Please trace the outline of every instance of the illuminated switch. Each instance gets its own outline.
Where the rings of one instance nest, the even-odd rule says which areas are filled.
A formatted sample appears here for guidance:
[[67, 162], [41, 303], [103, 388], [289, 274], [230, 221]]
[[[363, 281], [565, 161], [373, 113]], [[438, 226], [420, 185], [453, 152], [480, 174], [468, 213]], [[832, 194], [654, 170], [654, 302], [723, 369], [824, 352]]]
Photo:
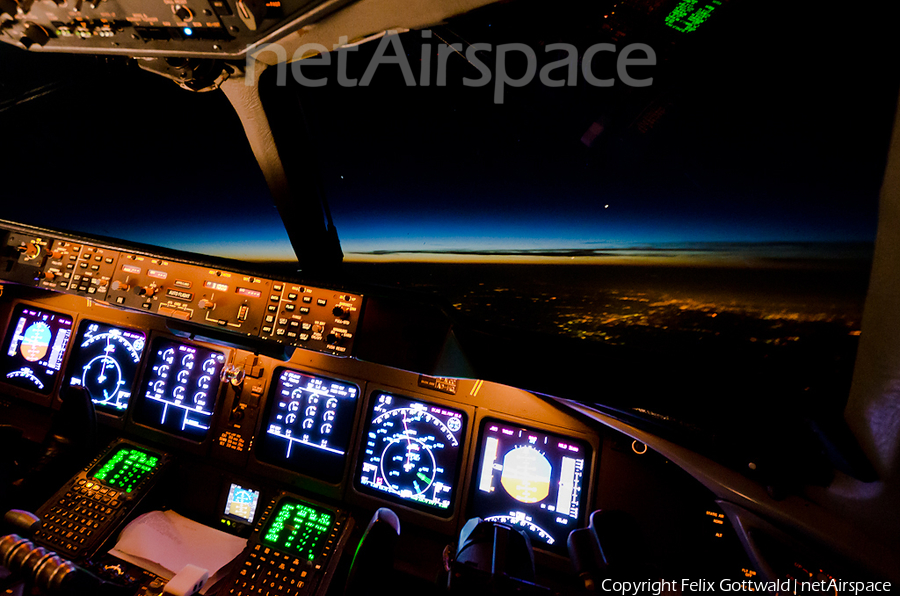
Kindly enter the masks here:
[[298, 296], [297, 294], [293, 293], [289, 293], [287, 297], [291, 300], [296, 300]]
[[308, 307], [301, 307], [300, 309], [300, 313], [303, 314], [309, 314], [310, 311]]
[[317, 305], [322, 306], [326, 306], [327, 302], [327, 300], [325, 299], [321, 299], [321, 298], [317, 300]]
[[301, 299], [305, 303], [311, 303], [312, 301], [312, 297], [310, 296], [305, 296]]
[[285, 310], [288, 311], [294, 311], [296, 307], [294, 304], [286, 304], [285, 306]]

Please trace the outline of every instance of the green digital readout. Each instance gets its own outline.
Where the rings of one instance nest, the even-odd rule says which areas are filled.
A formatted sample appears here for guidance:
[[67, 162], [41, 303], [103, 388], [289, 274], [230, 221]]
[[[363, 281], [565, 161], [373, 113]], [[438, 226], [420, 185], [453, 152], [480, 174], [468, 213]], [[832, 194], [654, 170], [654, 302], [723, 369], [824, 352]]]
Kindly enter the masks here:
[[328, 512], [320, 511], [302, 502], [290, 499], [283, 499], [271, 516], [262, 534], [262, 541], [276, 548], [291, 552], [310, 561], [314, 560], [322, 545], [322, 537], [330, 531], [334, 516]]
[[155, 469], [159, 461], [158, 456], [130, 447], [121, 447], [103, 460], [90, 475], [95, 479], [104, 483], [109, 486], [122, 489], [126, 492], [131, 492], [139, 482]]
[[682, 0], [665, 19], [666, 25], [683, 33], [695, 31], [699, 26], [707, 20], [715, 8], [722, 5], [721, 0], [712, 0], [700, 3], [700, 0]]

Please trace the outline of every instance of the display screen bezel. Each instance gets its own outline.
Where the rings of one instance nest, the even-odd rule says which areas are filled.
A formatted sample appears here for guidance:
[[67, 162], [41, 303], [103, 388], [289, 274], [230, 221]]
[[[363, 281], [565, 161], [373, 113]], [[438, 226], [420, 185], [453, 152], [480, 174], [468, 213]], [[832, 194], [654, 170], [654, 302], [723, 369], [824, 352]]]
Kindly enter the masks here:
[[[154, 451], [126, 443], [122, 443], [115, 446], [106, 453], [86, 474], [87, 478], [124, 493], [129, 494], [157, 470], [158, 470], [162, 462], [162, 455]], [[101, 478], [98, 478], [94, 475], [100, 470], [111, 460], [123, 450], [137, 451], [147, 456], [156, 457], [156, 461], [151, 469], [146, 471], [132, 486], [132, 488], [126, 488], [120, 485], [113, 483]]]
[[[260, 462], [336, 485], [343, 481], [350, 456], [354, 446], [354, 431], [356, 427], [360, 406], [363, 401], [360, 383], [291, 367], [278, 367], [273, 371], [266, 403], [261, 413], [254, 445], [254, 457]], [[354, 387], [356, 391], [352, 414], [347, 422], [347, 436], [343, 454], [309, 461], [307, 465], [293, 464], [276, 453], [277, 449], [268, 437], [267, 431], [270, 424], [272, 413], [279, 398], [278, 393], [282, 375], [288, 372]]]
[[[449, 519], [454, 516], [465, 488], [461, 484], [461, 470], [464, 462], [468, 456], [468, 440], [472, 415], [462, 404], [432, 399], [384, 388], [376, 388], [369, 392], [363, 418], [360, 425], [362, 438], [360, 442], [352, 474], [354, 487], [357, 492], [368, 497], [391, 502], [442, 519]], [[411, 403], [419, 403], [431, 407], [449, 410], [460, 415], [462, 423], [458, 443], [455, 466], [452, 472], [453, 482], [447, 508], [442, 508], [402, 497], [394, 493], [371, 488], [361, 482], [362, 474], [366, 460], [366, 439], [370, 431], [377, 400], [380, 395], [388, 395], [405, 400]]]
[[[224, 496], [224, 503], [221, 507], [221, 516], [226, 519], [230, 520], [234, 522], [248, 526], [253, 524], [260, 510], [261, 491], [257, 488], [253, 488], [233, 480], [228, 481], [229, 486]], [[255, 493], [255, 502], [250, 519], [228, 512], [229, 503], [231, 502], [229, 498], [234, 488], [243, 490]]]
[[[137, 393], [132, 396], [128, 420], [133, 424], [156, 433], [162, 433], [180, 441], [187, 441], [200, 446], [211, 440], [216, 423], [219, 416], [220, 397], [226, 384], [221, 380], [221, 374], [230, 357], [231, 351], [218, 345], [208, 345], [204, 343], [186, 340], [166, 335], [156, 335], [151, 338], [149, 350], [145, 350], [144, 360]], [[214, 401], [209, 419], [209, 427], [202, 437], [183, 433], [177, 430], [148, 419], [146, 414], [142, 409], [142, 405], [146, 398], [146, 393], [152, 378], [156, 355], [159, 345], [163, 342], [169, 342], [220, 354], [223, 359], [215, 380], [216, 386], [216, 391], [210, 393]]]
[[147, 330], [94, 319], [82, 318], [79, 322], [77, 332], [70, 348], [70, 352], [63, 379], [63, 385], [67, 387], [79, 387], [83, 385], [73, 385], [71, 381], [77, 367], [84, 364], [79, 361], [82, 343], [90, 325], [95, 324], [130, 333], [137, 333], [143, 335], [144, 346], [141, 351], [138, 361], [135, 365], [134, 373], [129, 386], [130, 394], [125, 408], [119, 409], [96, 401], [91, 397], [95, 409], [104, 414], [118, 418], [123, 418], [135, 400], [135, 389], [142, 374], [144, 360], [146, 356], [150, 342], [149, 332]]
[[554, 545], [548, 545], [529, 533], [533, 548], [560, 555], [565, 555], [567, 551], [566, 541], [569, 532], [584, 526], [590, 501], [591, 477], [594, 466], [594, 455], [596, 448], [587, 436], [576, 431], [548, 427], [532, 421], [491, 417], [481, 418], [474, 448], [474, 457], [472, 461], [472, 472], [469, 479], [469, 489], [467, 494], [466, 513], [468, 517], [476, 516], [484, 517], [485, 512], [479, 508], [479, 485], [481, 480], [488, 426], [494, 424], [546, 436], [578, 445], [584, 452], [584, 467], [582, 471], [579, 504], [577, 517], [572, 518], [574, 525], [566, 529], [564, 536], [554, 536], [555, 540]]
[[[12, 369], [0, 372], [0, 382], [12, 388], [26, 392], [36, 394], [46, 398], [52, 396], [61, 379], [65, 376], [68, 355], [72, 345], [75, 328], [78, 318], [75, 314], [48, 308], [42, 305], [36, 305], [25, 302], [17, 302], [11, 308], [0, 347], [0, 356], [5, 361], [12, 358], [6, 355], [11, 345], [16, 328], [17, 322], [23, 315], [24, 310], [29, 309], [59, 318], [63, 318], [69, 320], [69, 335], [60, 357], [60, 365], [42, 389], [34, 385], [28, 385], [11, 381], [6, 376]], [[51, 351], [52, 346], [48, 346]]]
[[331, 518], [329, 527], [320, 534], [321, 538], [314, 547], [306, 556], [306, 560], [311, 564], [320, 556], [327, 543], [327, 539], [333, 530], [337, 519], [337, 513], [333, 509], [309, 502], [290, 496], [284, 495], [276, 501], [275, 505], [271, 508], [265, 521], [260, 528], [258, 536], [260, 544], [273, 548], [279, 551], [289, 553], [299, 558], [303, 555], [303, 551], [298, 552], [294, 547], [286, 546], [277, 543], [266, 538], [278, 515], [284, 506], [290, 504], [299, 505], [313, 509], [319, 514], [327, 513]]

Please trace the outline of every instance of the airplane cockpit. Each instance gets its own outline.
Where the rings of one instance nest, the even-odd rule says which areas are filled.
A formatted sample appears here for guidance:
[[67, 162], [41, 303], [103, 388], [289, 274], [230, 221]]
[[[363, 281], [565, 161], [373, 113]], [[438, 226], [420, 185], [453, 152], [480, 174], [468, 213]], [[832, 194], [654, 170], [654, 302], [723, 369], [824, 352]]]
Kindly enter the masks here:
[[[357, 226], [399, 236], [382, 214], [429, 202], [429, 197], [398, 198], [411, 183], [386, 173], [401, 148], [413, 183], [420, 168], [465, 181], [471, 173], [445, 166], [445, 156], [470, 152], [473, 171], [510, 169], [478, 190], [526, 194], [515, 168], [589, 177], [592, 167], [635, 172], [659, 157], [634, 147], [673, 111], [693, 120], [707, 109], [682, 100], [711, 28], [747, 18], [744, 0], [616, 1], [569, 9], [520, 0], [495, 4], [489, 0], [0, 0], [0, 73], [30, 59], [34, 72], [58, 58], [70, 75], [91, 59], [110, 80], [166, 85], [166, 92], [227, 103], [240, 146], [266, 196], [248, 199], [224, 147], [204, 147], [207, 196], [184, 193], [147, 201], [149, 179], [193, 176], [194, 166], [165, 152], [170, 144], [190, 153], [205, 116], [157, 103], [184, 119], [155, 123], [134, 97], [65, 98], [75, 115], [13, 120], [54, 90], [49, 84], [11, 102], [0, 96], [0, 120], [7, 130], [54, 128], [59, 136], [9, 134], [1, 143], [21, 160], [6, 172], [0, 213], [0, 546], [0, 589], [5, 594], [158, 596], [424, 594], [671, 594], [741, 592], [828, 594], [890, 592], [900, 579], [898, 496], [900, 318], [896, 309], [900, 264], [900, 128], [881, 118], [873, 147], [846, 151], [876, 155], [877, 238], [860, 269], [814, 263], [814, 272], [834, 286], [863, 288], [862, 322], [829, 345], [853, 346], [840, 360], [823, 347], [799, 357], [793, 315], [759, 315], [788, 330], [774, 340], [754, 326], [753, 351], [718, 342], [704, 352], [680, 351], [669, 322], [636, 349], [623, 353], [610, 326], [639, 319], [635, 309], [616, 319], [594, 295], [581, 296], [588, 310], [553, 315], [556, 330], [595, 319], [608, 327], [571, 340], [552, 335], [531, 310], [582, 291], [573, 281], [591, 259], [611, 258], [620, 272], [645, 252], [655, 264], [638, 270], [656, 283], [682, 257], [677, 276], [709, 287], [730, 282], [722, 262], [695, 267], [691, 258], [709, 259], [710, 248], [591, 247], [503, 252], [501, 218], [521, 222], [537, 204], [515, 198], [503, 204], [486, 250], [423, 258], [430, 231], [447, 243], [472, 213], [433, 210], [440, 225], [400, 241], [410, 272], [388, 265], [376, 246], [361, 266], [346, 262]], [[269, 240], [248, 235], [206, 243], [187, 232], [174, 244], [158, 233], [160, 211], [174, 230], [193, 208], [224, 229], [216, 209], [243, 223], [265, 212], [291, 250], [279, 263], [254, 253]], [[791, 268], [799, 255], [747, 255], [715, 236], [732, 269], [747, 268], [755, 293], [767, 284], [749, 262], [767, 262], [785, 284], [803, 284], [804, 297], [824, 288]], [[379, 196], [386, 205], [344, 220], [320, 181], [352, 163], [368, 169], [347, 195]], [[741, 320], [733, 308], [644, 290], [628, 298], [628, 307], [703, 314], [703, 326]], [[536, 114], [586, 132], [558, 154], [548, 149], [529, 167], [500, 146], [551, 140]], [[512, 296], [506, 263], [520, 260], [549, 275], [532, 297]], [[474, 291], [440, 296], [422, 289], [469, 284], [456, 263], [493, 259]], [[567, 230], [619, 207], [615, 196], [568, 217]], [[544, 101], [551, 90], [565, 93], [565, 105], [595, 110], [586, 122]], [[886, 75], [878, 113], [895, 114], [898, 80]], [[128, 145], [150, 145], [156, 166], [113, 155]], [[692, 397], [692, 420], [715, 421], [713, 433], [671, 413]], [[380, 76], [394, 76], [389, 85], [417, 87], [413, 102], [398, 101]], [[714, 187], [685, 173], [682, 180], [653, 179], [653, 186]], [[811, 381], [764, 376], [775, 365], [809, 374]], [[513, 102], [516, 126], [496, 125], [503, 102]], [[360, 100], [315, 93], [336, 87], [358, 87]], [[111, 149], [109, 158], [77, 144], [82, 134]], [[821, 250], [820, 238], [801, 234], [796, 250]], [[501, 139], [480, 147], [471, 126]], [[468, 110], [477, 95], [487, 106], [476, 121]], [[133, 188], [107, 192], [105, 180], [126, 180]], [[48, 161], [38, 156], [37, 145], [61, 147]], [[679, 336], [700, 343], [700, 322]], [[817, 315], [807, 328], [821, 330], [834, 321]], [[816, 400], [829, 405], [813, 416], [801, 410]], [[413, 128], [427, 133], [418, 147], [406, 137]], [[568, 151], [581, 161], [576, 169], [561, 165]], [[754, 216], [728, 211], [750, 230]], [[4, 77], [0, 91], [16, 90], [15, 77]], [[473, 323], [488, 306], [496, 321]], [[456, 91], [442, 91], [457, 74], [463, 82]], [[65, 174], [70, 151], [79, 175]], [[351, 63], [354, 52], [370, 60], [369, 66]], [[530, 82], [545, 86], [525, 97]]]

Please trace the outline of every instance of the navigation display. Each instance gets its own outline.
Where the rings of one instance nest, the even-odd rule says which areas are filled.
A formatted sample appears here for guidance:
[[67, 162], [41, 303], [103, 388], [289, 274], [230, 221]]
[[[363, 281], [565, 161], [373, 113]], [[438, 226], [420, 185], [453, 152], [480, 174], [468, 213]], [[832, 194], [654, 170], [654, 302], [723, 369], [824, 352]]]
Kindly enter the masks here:
[[215, 408], [221, 372], [226, 357], [221, 352], [173, 340], [160, 338], [156, 340], [151, 353], [152, 359], [146, 373], [141, 399], [134, 406], [134, 419], [140, 423], [198, 441], [205, 439], [210, 426]]
[[452, 514], [459, 460], [466, 424], [465, 413], [450, 408], [442, 407], [383, 392], [375, 392], [371, 397], [372, 407], [369, 415], [357, 478], [357, 485], [360, 490], [398, 501], [409, 506], [448, 517]]
[[335, 518], [333, 513], [291, 498], [283, 498], [272, 512], [261, 534], [261, 542], [291, 553], [313, 562], [324, 546], [324, 537], [330, 530]]
[[61, 368], [64, 355], [71, 335], [73, 319], [68, 316], [21, 304], [16, 307], [10, 322], [0, 356], [0, 373], [5, 381], [10, 384], [48, 395], [52, 392], [56, 377]]
[[144, 333], [93, 321], [83, 321], [80, 325], [79, 333], [68, 368], [68, 385], [85, 387], [96, 408], [121, 415], [127, 408], [145, 344], [146, 337]]
[[355, 385], [287, 369], [281, 369], [266, 408], [264, 433], [259, 436], [256, 451], [258, 459], [333, 483], [339, 482], [342, 478], [359, 392]]
[[124, 446], [113, 451], [90, 472], [89, 476], [111, 487], [118, 488], [130, 493], [144, 478], [157, 467], [160, 459], [158, 455], [132, 447]]
[[561, 552], [566, 550], [566, 539], [570, 531], [576, 528], [584, 517], [584, 478], [589, 477], [590, 447], [586, 441], [489, 420], [483, 425], [470, 510], [469, 515], [511, 525], [528, 533], [535, 547]]

